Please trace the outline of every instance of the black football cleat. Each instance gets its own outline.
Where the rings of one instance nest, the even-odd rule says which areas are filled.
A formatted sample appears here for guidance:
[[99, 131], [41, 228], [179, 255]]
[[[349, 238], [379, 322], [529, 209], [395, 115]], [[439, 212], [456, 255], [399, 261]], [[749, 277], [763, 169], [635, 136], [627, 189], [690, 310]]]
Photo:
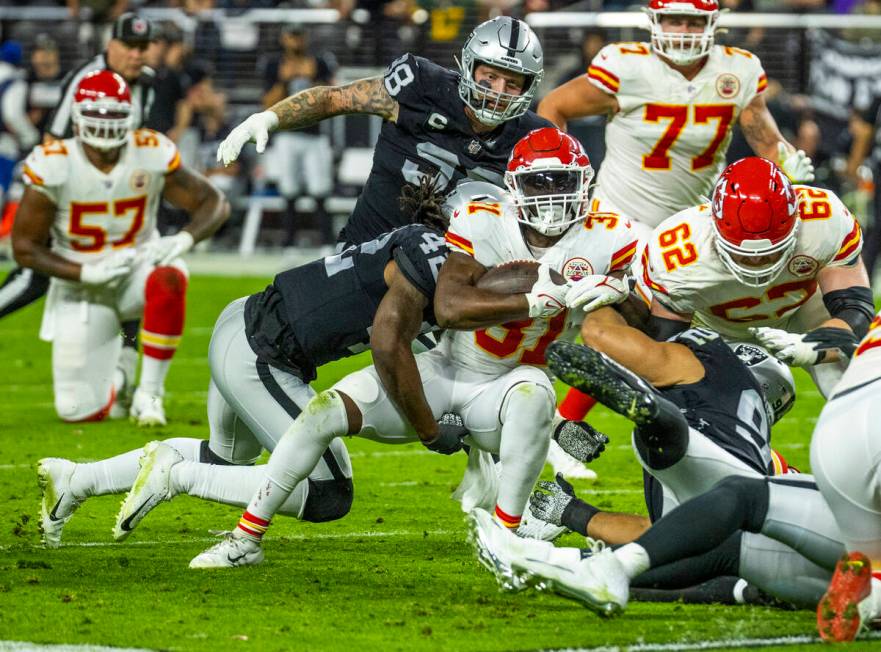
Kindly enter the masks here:
[[660, 411], [657, 392], [644, 380], [607, 356], [587, 346], [566, 342], [554, 342], [547, 348], [546, 359], [550, 368], [557, 377], [565, 383], [589, 395], [610, 409], [639, 425], [651, 423], [658, 417]]

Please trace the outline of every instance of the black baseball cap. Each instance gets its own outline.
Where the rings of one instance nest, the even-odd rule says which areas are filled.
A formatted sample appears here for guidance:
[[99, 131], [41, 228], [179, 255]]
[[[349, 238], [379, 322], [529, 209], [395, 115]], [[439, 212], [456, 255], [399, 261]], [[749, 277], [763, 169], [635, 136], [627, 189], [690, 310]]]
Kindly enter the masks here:
[[119, 16], [114, 23], [112, 31], [112, 38], [117, 39], [126, 43], [145, 43], [154, 40], [157, 36], [157, 29], [150, 21], [133, 13], [128, 12]]

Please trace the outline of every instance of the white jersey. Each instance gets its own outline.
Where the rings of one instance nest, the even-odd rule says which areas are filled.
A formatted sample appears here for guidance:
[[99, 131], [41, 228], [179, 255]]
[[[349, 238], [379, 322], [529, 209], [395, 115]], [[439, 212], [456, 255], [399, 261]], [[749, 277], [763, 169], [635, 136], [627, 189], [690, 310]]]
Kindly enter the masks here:
[[123, 248], [141, 245], [158, 236], [156, 228], [156, 215], [165, 181], [165, 176], [180, 167], [180, 157], [176, 145], [163, 134], [147, 129], [141, 129], [131, 133], [116, 165], [106, 174], [92, 165], [77, 138], [52, 141], [34, 148], [23, 165], [23, 179], [27, 185], [47, 196], [57, 207], [55, 220], [52, 226], [52, 251], [64, 258], [79, 263], [92, 262]]
[[653, 227], [680, 210], [702, 202], [725, 165], [725, 154], [731, 139], [732, 129], [741, 112], [768, 84], [759, 59], [747, 50], [714, 45], [703, 67], [693, 80], [688, 80], [653, 53], [648, 43], [616, 43], [605, 46], [592, 61], [586, 75], [590, 83], [616, 98], [620, 109], [610, 120], [605, 131], [606, 155], [600, 167], [594, 197], [607, 201], [633, 219]]
[[[870, 325], [869, 330], [858, 346], [848, 367], [839, 383], [834, 389], [833, 398], [843, 393], [881, 379], [881, 312], [878, 312]], [[881, 385], [877, 389], [876, 395], [881, 397]]]
[[784, 328], [790, 317], [818, 291], [817, 275], [824, 267], [852, 265], [856, 262], [862, 247], [862, 239], [859, 225], [838, 197], [830, 191], [801, 185], [794, 187], [799, 199], [799, 220], [796, 244], [780, 274], [765, 287], [750, 287], [740, 282], [726, 266], [716, 251], [710, 204], [704, 204], [682, 211], [655, 228], [637, 266], [638, 288], [649, 302], [652, 296], [667, 309], [683, 315], [694, 315], [697, 321], [729, 338], [752, 339], [746, 328], [762, 326]]
[[[590, 214], [583, 222], [572, 225], [559, 241], [542, 252], [533, 252], [525, 243], [513, 204], [504, 202], [473, 202], [453, 211], [446, 240], [451, 250], [469, 254], [486, 268], [517, 260], [535, 260], [550, 266], [569, 280], [577, 280], [589, 274], [604, 274], [628, 268], [636, 253], [637, 243], [629, 220], [617, 214]], [[544, 366], [547, 346], [567, 330], [567, 310], [554, 317], [518, 320], [476, 331], [446, 331], [443, 342], [454, 363], [480, 373], [499, 376], [520, 364]], [[583, 312], [578, 310], [576, 315], [580, 322]]]

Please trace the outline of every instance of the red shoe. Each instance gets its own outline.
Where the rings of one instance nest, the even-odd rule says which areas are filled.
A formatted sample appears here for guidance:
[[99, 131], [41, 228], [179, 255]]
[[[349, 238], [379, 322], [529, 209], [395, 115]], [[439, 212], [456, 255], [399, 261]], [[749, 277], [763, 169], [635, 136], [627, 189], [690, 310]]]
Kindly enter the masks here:
[[871, 561], [861, 552], [851, 552], [843, 556], [836, 565], [835, 571], [826, 593], [817, 605], [817, 623], [819, 634], [825, 642], [842, 642], [853, 641], [861, 630], [862, 621], [858, 604], [870, 595], [872, 574]]

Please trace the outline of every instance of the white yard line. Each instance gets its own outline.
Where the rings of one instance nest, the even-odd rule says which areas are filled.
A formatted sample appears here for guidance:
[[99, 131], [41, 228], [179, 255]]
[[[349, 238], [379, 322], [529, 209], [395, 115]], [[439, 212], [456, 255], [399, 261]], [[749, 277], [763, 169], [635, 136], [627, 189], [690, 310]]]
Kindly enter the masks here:
[[[593, 647], [587, 648], [558, 648], [550, 652], [672, 652], [740, 648], [750, 648], [772, 646], [788, 646], [810, 644], [819, 644], [822, 640], [817, 636], [802, 635], [770, 638], [752, 638], [673, 643], [641, 643], [630, 645]], [[860, 637], [859, 641], [881, 640], [881, 632], [869, 632]]]
[[150, 650], [142, 648], [125, 648], [86, 644], [46, 644], [18, 641], [4, 641], [0, 640], [0, 652], [151, 652]]

